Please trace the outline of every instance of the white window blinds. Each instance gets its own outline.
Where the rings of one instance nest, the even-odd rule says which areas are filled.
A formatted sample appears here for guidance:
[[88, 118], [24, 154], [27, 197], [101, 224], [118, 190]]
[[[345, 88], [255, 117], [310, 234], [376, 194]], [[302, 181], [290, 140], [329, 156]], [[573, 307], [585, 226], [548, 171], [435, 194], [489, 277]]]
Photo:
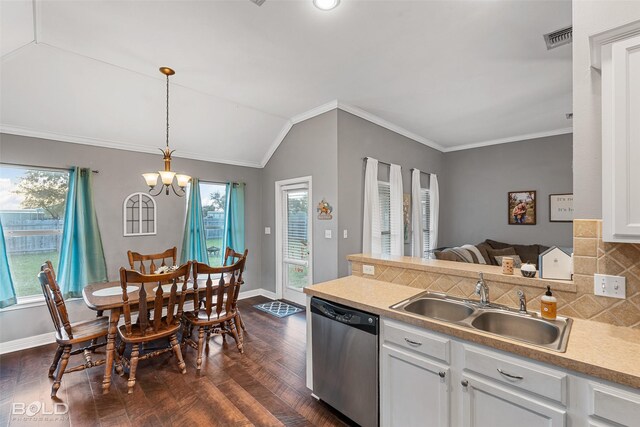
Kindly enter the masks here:
[[427, 257], [431, 249], [430, 246], [430, 197], [429, 190], [423, 188], [420, 190], [421, 202], [422, 222], [423, 226], [423, 257]]
[[308, 189], [303, 188], [299, 189], [285, 190], [285, 203], [283, 203], [283, 216], [286, 226], [283, 231], [284, 255], [285, 261], [292, 263], [291, 261], [299, 261], [295, 264], [306, 265], [309, 253], [307, 232], [308, 230], [307, 222], [308, 218]]
[[390, 254], [391, 245], [390, 214], [391, 210], [390, 203], [390, 185], [388, 182], [378, 181], [378, 185], [380, 209], [382, 248], [382, 254]]

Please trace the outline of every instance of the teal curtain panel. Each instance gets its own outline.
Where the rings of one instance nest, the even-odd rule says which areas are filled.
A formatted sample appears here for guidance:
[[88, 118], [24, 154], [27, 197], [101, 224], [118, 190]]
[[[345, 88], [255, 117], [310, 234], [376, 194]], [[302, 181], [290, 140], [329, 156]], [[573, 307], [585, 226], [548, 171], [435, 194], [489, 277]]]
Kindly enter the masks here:
[[199, 179], [192, 178], [190, 187], [186, 219], [185, 224], [180, 263], [183, 264], [190, 260], [196, 260], [203, 263], [208, 263], [208, 259], [202, 209]]
[[82, 290], [87, 284], [107, 281], [107, 269], [100, 232], [97, 219], [92, 188], [93, 174], [90, 169], [74, 167], [70, 171], [64, 223], [57, 277], [64, 297], [69, 298], [82, 297]]
[[[4, 308], [17, 303], [15, 290], [11, 276], [9, 266], [4, 236], [4, 233], [1, 220], [0, 221], [0, 308]], [[35, 279], [35, 272], [34, 274], [34, 281]]]
[[245, 249], [245, 192], [246, 183], [227, 183], [227, 201], [225, 227], [223, 245], [227, 246], [238, 252], [243, 252]]

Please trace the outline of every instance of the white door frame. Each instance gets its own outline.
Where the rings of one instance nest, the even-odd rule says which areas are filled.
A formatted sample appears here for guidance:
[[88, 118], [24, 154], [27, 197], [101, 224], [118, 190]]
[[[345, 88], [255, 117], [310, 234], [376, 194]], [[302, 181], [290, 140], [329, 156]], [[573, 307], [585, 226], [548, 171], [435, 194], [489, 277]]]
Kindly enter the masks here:
[[275, 242], [276, 264], [276, 299], [282, 299], [284, 294], [283, 273], [282, 265], [283, 263], [282, 254], [283, 250], [282, 245], [282, 232], [283, 228], [282, 219], [282, 188], [289, 185], [304, 183], [308, 184], [308, 197], [309, 201], [308, 206], [308, 230], [310, 242], [309, 248], [308, 273], [310, 286], [313, 282], [313, 219], [312, 176], [305, 176], [303, 177], [281, 180], [275, 182], [275, 221], [276, 219], [275, 229], [276, 237]]

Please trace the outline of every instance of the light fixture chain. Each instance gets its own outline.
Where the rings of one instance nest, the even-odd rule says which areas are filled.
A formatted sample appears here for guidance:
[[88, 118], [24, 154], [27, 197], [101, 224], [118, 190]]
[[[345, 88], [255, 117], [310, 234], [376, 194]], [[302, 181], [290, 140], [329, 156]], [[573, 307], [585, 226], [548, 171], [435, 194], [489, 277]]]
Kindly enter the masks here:
[[166, 145], [168, 149], [169, 147], [169, 75], [167, 75], [166, 78], [166, 93], [167, 91], [166, 100]]

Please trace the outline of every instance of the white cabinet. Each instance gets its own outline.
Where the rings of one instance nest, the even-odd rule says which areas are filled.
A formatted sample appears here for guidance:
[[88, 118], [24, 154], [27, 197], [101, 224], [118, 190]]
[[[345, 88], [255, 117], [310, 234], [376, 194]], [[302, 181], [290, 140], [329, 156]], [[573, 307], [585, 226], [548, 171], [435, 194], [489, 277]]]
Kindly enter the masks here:
[[380, 425], [385, 426], [396, 426], [409, 427], [414, 426], [437, 427], [445, 427], [450, 425], [450, 370], [448, 366], [451, 340], [404, 324], [383, 319], [381, 335], [380, 371]]
[[382, 347], [381, 356], [381, 426], [423, 426], [444, 427], [449, 425], [450, 408], [449, 377], [449, 368], [433, 362], [422, 356], [385, 343]]
[[611, 242], [640, 242], [640, 170], [637, 166], [640, 162], [640, 74], [640, 21], [592, 36], [591, 41], [593, 66], [601, 69], [602, 111], [602, 182], [603, 240]]
[[566, 410], [519, 392], [509, 386], [505, 386], [493, 381], [470, 375], [464, 375], [461, 384], [463, 391], [463, 427], [483, 427], [487, 426], [500, 427], [526, 426], [531, 427], [564, 427], [566, 423]]
[[603, 427], [640, 427], [640, 391], [562, 369], [509, 353], [495, 350], [459, 339], [383, 318], [381, 323], [380, 352], [380, 422], [382, 426], [493, 427], [575, 427], [580, 426]]

